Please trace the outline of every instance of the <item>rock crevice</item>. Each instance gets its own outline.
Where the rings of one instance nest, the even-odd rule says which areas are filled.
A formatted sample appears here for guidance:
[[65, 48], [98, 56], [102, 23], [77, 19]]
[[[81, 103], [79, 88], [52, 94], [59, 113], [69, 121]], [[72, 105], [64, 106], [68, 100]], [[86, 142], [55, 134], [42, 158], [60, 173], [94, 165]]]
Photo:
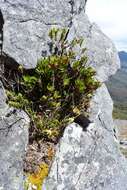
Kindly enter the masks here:
[[[87, 48], [88, 60], [88, 64], [94, 67], [97, 73], [97, 78], [103, 82], [108, 79], [109, 76], [114, 74], [120, 66], [118, 55], [115, 47], [111, 40], [104, 34], [95, 23], [91, 23], [85, 13], [85, 5], [86, 1], [82, 0], [72, 0], [74, 1], [64, 0], [54, 1], [48, 0], [35, 0], [31, 1], [25, 0], [10, 0], [6, 1], [0, 0], [0, 7], [1, 11], [0, 15], [0, 33], [2, 34], [0, 38], [3, 42], [1, 47], [5, 55], [12, 58], [16, 63], [21, 64], [26, 68], [33, 68], [37, 64], [37, 60], [41, 57], [42, 53], [48, 52], [48, 41], [49, 43], [48, 33], [49, 29], [54, 26], [61, 27], [69, 27], [70, 31], [68, 37], [68, 41], [76, 37], [82, 37], [86, 40], [83, 45]], [[109, 94], [105, 85], [103, 84], [96, 92], [91, 101], [89, 110], [90, 120], [92, 122], [89, 126], [87, 131], [83, 131], [82, 127], [74, 123], [68, 126], [65, 130], [62, 138], [57, 146], [57, 150], [48, 176], [43, 185], [43, 189], [49, 190], [95, 190], [93, 189], [102, 190], [127, 190], [127, 162], [123, 156], [121, 155], [117, 144], [114, 139], [113, 128], [114, 125], [112, 115], [113, 104]], [[0, 188], [12, 190], [22, 190], [22, 174], [22, 158], [25, 152], [25, 148], [28, 141], [28, 132], [24, 125], [28, 125], [28, 119], [16, 123], [17, 117], [26, 118], [28, 117], [22, 112], [16, 111], [17, 115], [16, 117], [12, 108], [8, 108], [6, 104], [6, 97], [3, 88], [0, 88], [0, 128], [2, 129], [7, 127], [6, 122], [11, 125], [14, 121], [14, 125], [9, 131], [8, 138], [5, 138], [4, 130], [0, 130], [0, 149], [1, 155], [0, 162], [0, 171], [5, 171], [0, 173]], [[12, 111], [12, 115], [6, 118], [7, 113], [9, 115], [10, 111]]]
[[2, 54], [3, 44], [3, 29], [4, 21], [3, 16], [1, 10], [0, 11], [0, 54]]

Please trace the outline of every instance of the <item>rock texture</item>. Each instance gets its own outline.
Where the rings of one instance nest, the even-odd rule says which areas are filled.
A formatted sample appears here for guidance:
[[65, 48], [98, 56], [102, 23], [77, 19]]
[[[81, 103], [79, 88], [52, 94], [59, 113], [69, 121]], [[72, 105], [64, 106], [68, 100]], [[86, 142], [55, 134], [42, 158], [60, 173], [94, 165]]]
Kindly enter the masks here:
[[93, 190], [97, 189], [98, 190], [126, 190], [127, 188], [126, 179], [127, 181], [127, 162], [118, 149], [118, 145], [115, 141], [115, 138], [113, 134], [112, 106], [112, 101], [104, 84], [100, 89], [98, 89], [91, 103], [90, 118], [93, 123], [89, 125], [87, 132], [83, 132], [82, 127], [81, 127], [74, 123], [68, 126], [65, 131], [63, 136], [58, 146], [56, 155], [49, 175], [43, 186], [43, 189], [58, 190]]
[[83, 36], [85, 40], [85, 44], [87, 48], [87, 52], [89, 59], [89, 64], [93, 66], [96, 69], [98, 78], [100, 81], [104, 81], [107, 80], [110, 75], [113, 75], [120, 66], [120, 63], [118, 55], [115, 47], [111, 40], [103, 33], [95, 23], [90, 23], [86, 14], [83, 13], [85, 12], [81, 12], [80, 14], [75, 16], [73, 20], [73, 24], [70, 30], [70, 34], [72, 37], [75, 36]]
[[25, 0], [7, 0], [9, 1], [0, 0], [0, 8], [2, 12], [5, 21], [4, 28], [4, 32], [3, 51], [9, 56], [15, 59], [19, 63], [24, 65], [25, 67], [30, 68], [35, 66], [38, 58], [40, 58], [43, 48], [45, 51], [45, 47], [47, 44], [48, 32], [49, 28], [53, 26], [55, 27], [60, 26], [67, 27], [71, 25], [73, 16], [77, 14], [83, 10], [85, 5], [85, 0], [58, 0], [60, 1], [52, 0], [54, 1], [48, 0], [31, 0], [33, 1]]
[[25, 154], [25, 150], [28, 142], [28, 128], [29, 120], [27, 115], [22, 111], [13, 109], [14, 108], [9, 108], [6, 104], [6, 98], [4, 90], [2, 85], [0, 82], [0, 189], [3, 190], [22, 190], [23, 184], [23, 159]]
[[[82, 36], [85, 40], [84, 46], [88, 49], [89, 64], [96, 68], [97, 76], [101, 81], [105, 81], [110, 75], [114, 74], [119, 67], [119, 61], [116, 49], [110, 39], [105, 36], [96, 25], [90, 23], [84, 11], [86, 1], [82, 0], [61, 0], [57, 1], [43, 0], [0, 0], [0, 8], [4, 19], [3, 36], [3, 52], [18, 63], [24, 65], [27, 69], [35, 66], [38, 59], [45, 50], [48, 54], [48, 31], [52, 26], [59, 27], [69, 27], [70, 29], [68, 40], [76, 36]], [[43, 189], [48, 190], [110, 190], [127, 190], [127, 162], [124, 157], [120, 154], [113, 132], [112, 107], [112, 101], [106, 88], [103, 84], [97, 91], [91, 102], [90, 111], [90, 118], [93, 123], [88, 127], [88, 131], [84, 132], [81, 126], [78, 126], [74, 123], [67, 127], [61, 140], [58, 145], [56, 154], [48, 177], [43, 185]], [[12, 143], [15, 137], [22, 148], [19, 153], [15, 143], [11, 147], [11, 143], [7, 146], [8, 142], [2, 134], [2, 138], [4, 143], [7, 148], [5, 149], [13, 152], [16, 157], [9, 155], [5, 153], [6, 157], [5, 158], [6, 168], [9, 167], [9, 163], [15, 166], [13, 163], [17, 163], [17, 157], [19, 161], [19, 169], [11, 169], [11, 177], [6, 172], [7, 170], [3, 173], [6, 177], [6, 182], [4, 177], [0, 178], [1, 182], [4, 186], [3, 190], [10, 189], [8, 190], [14, 189], [12, 184], [17, 185], [17, 190], [20, 190], [20, 185], [22, 180], [21, 167], [22, 160], [19, 159], [18, 155], [23, 155], [25, 146], [23, 138], [23, 132], [18, 135], [19, 127], [11, 129], [14, 129], [13, 133], [9, 133]], [[8, 123], [16, 120], [15, 115], [12, 115]], [[17, 181], [12, 177], [17, 176], [16, 171], [20, 176]], [[5, 126], [6, 121], [1, 122], [1, 127]], [[4, 100], [1, 106], [5, 105]], [[0, 148], [5, 146], [0, 144]], [[5, 112], [3, 112], [3, 116], [5, 117]], [[15, 155], [13, 151], [17, 151]], [[17, 122], [14, 127], [18, 124]], [[2, 159], [4, 159], [3, 154]]]
[[27, 0], [7, 0], [9, 1], [0, 0], [0, 8], [2, 12], [3, 16], [5, 22], [3, 30], [3, 50], [7, 55], [15, 60], [20, 64], [22, 64], [27, 68], [35, 67], [37, 60], [41, 55], [43, 51], [47, 50], [48, 32], [51, 27], [70, 27], [70, 33], [69, 38], [72, 38], [76, 36], [84, 37], [86, 43], [84, 44], [88, 49], [89, 63], [93, 65], [96, 68], [98, 76], [100, 80], [104, 81], [109, 75], [114, 74], [119, 66], [119, 61], [117, 53], [115, 48], [111, 40], [106, 37], [99, 29], [96, 24], [91, 24], [88, 19], [85, 13], [85, 0], [58, 0], [60, 1], [52, 0], [54, 1], [46, 0], [35, 0], [31, 1]]

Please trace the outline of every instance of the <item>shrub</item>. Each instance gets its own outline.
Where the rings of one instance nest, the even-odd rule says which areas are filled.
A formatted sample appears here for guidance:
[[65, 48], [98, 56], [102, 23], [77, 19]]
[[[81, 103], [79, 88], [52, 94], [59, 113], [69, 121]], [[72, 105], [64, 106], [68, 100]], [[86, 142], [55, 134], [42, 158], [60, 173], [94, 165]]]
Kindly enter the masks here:
[[[38, 61], [36, 68], [31, 70], [31, 72], [27, 72], [20, 65], [18, 73], [19, 77], [16, 84], [7, 89], [8, 102], [10, 106], [15, 106], [13, 107], [24, 109], [28, 114], [31, 118], [31, 122], [33, 129], [32, 134], [33, 138], [44, 138], [55, 141], [59, 137], [68, 121], [73, 117], [77, 116], [80, 112], [81, 104], [84, 100], [84, 107], [87, 108], [89, 100], [95, 90], [99, 87], [100, 84], [95, 78], [96, 71], [91, 67], [87, 65], [86, 48], [82, 48], [83, 39], [81, 37], [80, 39], [74, 38], [70, 43], [67, 39], [69, 29], [58, 29], [52, 28], [49, 33], [50, 40], [49, 47], [49, 55], [45, 56]], [[80, 56], [76, 54], [75, 48], [79, 48], [80, 52]]]

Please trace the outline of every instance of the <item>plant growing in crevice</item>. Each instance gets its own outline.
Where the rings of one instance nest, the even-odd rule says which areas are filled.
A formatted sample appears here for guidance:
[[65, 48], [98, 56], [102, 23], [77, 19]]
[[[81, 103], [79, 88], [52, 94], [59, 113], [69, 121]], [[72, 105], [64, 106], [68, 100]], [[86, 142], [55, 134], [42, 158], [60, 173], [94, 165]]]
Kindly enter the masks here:
[[[59, 136], [70, 119], [80, 113], [81, 104], [84, 100], [84, 107], [87, 108], [89, 100], [95, 90], [99, 87], [100, 84], [95, 78], [96, 71], [91, 67], [87, 65], [86, 48], [82, 48], [83, 40], [82, 38], [79, 39], [75, 38], [71, 41], [68, 41], [67, 38], [69, 31], [68, 29], [60, 29], [52, 28], [49, 33], [50, 40], [49, 47], [50, 54], [48, 56], [44, 57], [39, 60], [35, 69], [31, 69], [31, 72], [27, 72], [22, 66], [19, 66], [18, 73], [19, 78], [15, 80], [14, 85], [10, 85], [7, 89], [8, 102], [10, 106], [13, 106], [17, 108], [24, 109], [28, 114], [31, 118], [31, 138], [35, 139], [42, 138], [56, 142]], [[76, 54], [75, 48], [78, 47], [80, 50], [80, 56]]]

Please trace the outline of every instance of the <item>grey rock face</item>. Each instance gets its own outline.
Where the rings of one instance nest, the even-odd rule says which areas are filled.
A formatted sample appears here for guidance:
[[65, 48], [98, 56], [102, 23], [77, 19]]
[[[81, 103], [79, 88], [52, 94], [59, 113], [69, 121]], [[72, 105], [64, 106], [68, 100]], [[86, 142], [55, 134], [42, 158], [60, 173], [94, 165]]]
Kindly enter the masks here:
[[53, 27], [62, 26], [67, 27], [71, 25], [73, 16], [77, 14], [83, 10], [85, 5], [85, 0], [61, 0], [57, 1], [53, 0], [54, 1], [46, 0], [34, 0], [30, 1], [26, 0], [17, 0], [19, 1], [7, 0], [9, 1], [0, 0], [0, 8], [2, 12], [5, 22], [3, 31], [4, 31], [3, 51], [9, 56], [16, 60], [19, 63], [23, 65], [27, 68], [35, 67], [38, 58], [40, 58], [42, 50], [44, 49], [47, 44], [48, 32], [49, 28]]
[[95, 68], [97, 72], [97, 76], [100, 81], [104, 81], [108, 79], [109, 76], [115, 74], [115, 73], [120, 66], [120, 63], [118, 55], [115, 47], [111, 40], [103, 33], [95, 23], [90, 23], [88, 19], [87, 15], [82, 12], [78, 15], [75, 16], [73, 20], [73, 24], [70, 30], [70, 38], [74, 36], [78, 36], [78, 37], [82, 36], [85, 40], [84, 46], [88, 47], [87, 48], [87, 52], [89, 60], [88, 60], [90, 65], [91, 65]]
[[95, 67], [97, 71], [98, 78], [103, 81], [110, 75], [115, 73], [119, 66], [119, 61], [117, 53], [115, 48], [111, 40], [106, 37], [95, 24], [91, 24], [88, 19], [84, 12], [85, 8], [85, 0], [61, 0], [57, 1], [43, 0], [35, 0], [31, 1], [25, 0], [17, 0], [19, 1], [7, 0], [9, 1], [0, 0], [0, 8], [2, 12], [5, 22], [3, 30], [3, 35], [4, 39], [3, 44], [3, 51], [10, 57], [11, 57], [20, 64], [24, 65], [27, 68], [35, 67], [37, 63], [37, 59], [41, 58], [42, 51], [48, 50], [47, 44], [48, 38], [48, 32], [51, 27], [70, 27], [70, 32], [69, 39], [76, 36], [80, 37], [84, 37], [86, 43], [83, 45], [88, 48], [89, 63]]
[[7, 106], [5, 102], [6, 101], [6, 97], [4, 93], [4, 90], [1, 83], [0, 86], [0, 135], [0, 189], [3, 190], [22, 190], [23, 184], [23, 159], [25, 154], [25, 150], [28, 142], [28, 128], [29, 120], [27, 115], [22, 111], [16, 110]]
[[103, 190], [127, 190], [127, 162], [120, 153], [118, 146], [114, 139], [113, 133], [113, 129], [112, 110], [112, 101], [104, 84], [102, 87], [98, 89], [96, 93], [91, 102], [90, 113], [90, 118], [93, 123], [89, 125], [87, 132], [83, 132], [82, 127], [74, 123], [68, 126], [65, 131], [63, 136], [58, 146], [55, 158], [48, 177], [43, 186], [46, 190], [66, 190], [64, 189], [71, 190]]

